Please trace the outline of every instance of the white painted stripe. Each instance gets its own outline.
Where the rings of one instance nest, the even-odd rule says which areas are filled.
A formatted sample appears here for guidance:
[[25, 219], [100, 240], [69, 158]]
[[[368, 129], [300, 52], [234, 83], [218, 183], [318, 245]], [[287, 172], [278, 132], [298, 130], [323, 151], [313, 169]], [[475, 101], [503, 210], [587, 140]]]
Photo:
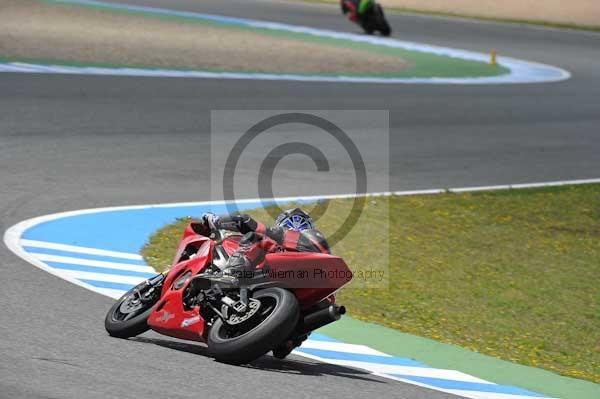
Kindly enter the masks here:
[[437, 369], [426, 367], [417, 367], [390, 365], [367, 362], [356, 361], [325, 358], [302, 352], [302, 347], [294, 351], [295, 354], [329, 363], [366, 370], [381, 375], [386, 374], [398, 374], [421, 377], [437, 378], [469, 382], [483, 383], [492, 384], [489, 382], [455, 370]]
[[5, 232], [3, 239], [8, 248], [15, 254], [29, 263], [46, 272], [90, 291], [116, 299], [121, 295], [117, 296], [115, 291], [93, 286], [61, 272], [61, 270], [50, 267], [24, 250], [18, 243], [21, 232], [17, 229], [13, 230], [10, 229]]
[[[439, 194], [450, 192], [467, 192], [505, 190], [511, 189], [532, 188], [553, 187], [569, 185], [600, 184], [600, 178], [584, 179], [512, 184], [448, 188], [378, 192], [359, 194], [352, 193], [325, 195], [297, 196], [266, 198], [258, 198], [236, 199], [235, 203], [242, 204], [264, 201], [266, 202], [273, 201], [277, 202], [306, 201], [324, 199], [336, 199], [353, 198], [365, 196], [371, 197], [397, 195], [399, 196]], [[107, 212], [129, 210], [139, 210], [155, 208], [171, 208], [216, 205], [221, 205], [227, 202], [223, 200], [211, 200], [209, 201], [181, 202], [175, 203], [149, 204], [93, 208], [62, 212], [37, 217], [23, 221], [11, 227], [8, 231], [15, 228], [15, 232], [23, 232], [36, 225], [61, 218], [80, 215]]]
[[154, 269], [148, 266], [135, 265], [122, 263], [117, 263], [111, 262], [77, 258], [71, 257], [48, 254], [43, 254], [31, 252], [31, 255], [42, 261], [51, 262], [56, 262], [68, 264], [88, 266], [103, 268], [108, 268], [129, 271], [152, 273], [156, 273]]
[[4, 63], [0, 64], [2, 66], [2, 70], [6, 72], [11, 72], [32, 73], [37, 73], [40, 71], [33, 65], [25, 65], [19, 66], [19, 65], [15, 63], [3, 64]]
[[376, 350], [364, 345], [359, 345], [339, 342], [319, 341], [310, 339], [303, 342], [301, 348], [317, 349], [322, 350], [326, 350], [349, 353], [371, 355], [388, 357], [392, 357], [385, 353]]
[[95, 287], [96, 291], [96, 292], [101, 293], [101, 294], [115, 299], [119, 299], [126, 291], [106, 288]]
[[58, 66], [47, 66], [40, 64], [36, 64], [20, 62], [13, 62], [9, 64], [14, 67], [19, 68], [25, 71], [40, 72], [50, 71], [54, 72], [58, 72]]
[[[410, 380], [403, 379], [386, 374], [366, 369], [362, 370], [370, 371], [374, 375], [382, 378], [389, 379], [427, 388], [435, 390], [442, 392], [453, 393], [449, 390], [443, 389], [418, 382]], [[336, 364], [346, 366], [343, 364], [341, 364], [336, 360], [327, 359], [312, 355], [301, 353], [294, 351], [293, 353], [297, 355], [315, 360], [326, 363], [332, 364]], [[474, 399], [479, 399], [471, 396], [469, 392], [466, 392], [463, 397]], [[483, 380], [478, 381], [471, 381], [474, 382], [479, 382], [493, 384]], [[353, 367], [355, 366], [347, 366], [349, 367]], [[354, 367], [356, 368], [360, 368], [362, 367]], [[518, 398], [512, 398], [515, 399], [520, 399]]]
[[[29, 68], [36, 72], [41, 73], [60, 73], [58, 74], [72, 73], [77, 72], [72, 67], [65, 65], [45, 65], [41, 64], [21, 63], [13, 63], [13, 65], [19, 65], [26, 68]], [[74, 68], [79, 68], [78, 66]]]
[[[351, 76], [341, 75], [336, 76], [320, 75], [308, 75], [234, 72], [186, 71], [167, 69], [119, 68], [81, 67], [70, 67], [62, 65], [46, 65], [28, 64], [18, 67], [9, 64], [0, 69], [1, 72], [38, 73], [89, 75], [112, 76], [155, 77], [210, 79], [251, 80], [285, 81], [335, 83], [398, 84], [455, 84], [468, 85], [495, 84], [537, 83], [558, 81], [568, 79], [569, 75], [561, 76], [550, 79], [537, 78], [530, 72], [531, 77], [526, 78], [515, 73], [497, 76], [460, 78], [440, 77], [423, 78], [419, 77], [408, 77], [404, 78], [398, 77]], [[518, 70], [513, 65], [511, 71]]]
[[547, 398], [518, 395], [502, 394], [478, 391], [447, 389], [437, 387], [407, 379], [397, 377], [389, 374], [400, 374], [418, 377], [423, 377], [438, 378], [459, 381], [479, 383], [493, 385], [498, 385], [491, 382], [474, 377], [458, 371], [421, 367], [389, 366], [391, 371], [386, 367], [372, 363], [347, 361], [325, 358], [309, 354], [302, 353], [301, 348], [293, 351], [293, 354], [319, 361], [332, 364], [366, 370], [377, 376], [427, 388], [449, 393], [468, 398], [475, 399], [554, 399], [552, 398]]
[[105, 250], [94, 248], [77, 246], [57, 243], [25, 239], [21, 239], [20, 242], [21, 246], [30, 247], [50, 249], [58, 250], [68, 252], [112, 257], [117, 258], [136, 260], [143, 260], [143, 258], [140, 254], [122, 252]]
[[[495, 398], [495, 395], [503, 395], [502, 399], [555, 399], [557, 398], [541, 397], [536, 397], [517, 395], [502, 394], [478, 391], [462, 390], [450, 389], [442, 388], [418, 382], [412, 380], [404, 379], [389, 375], [376, 373], [372, 374], [382, 377], [406, 383], [431, 389], [456, 395], [472, 399], [492, 399], [492, 395]], [[498, 384], [489, 383], [493, 386]], [[495, 399], [501, 399], [499, 397]]]
[[58, 271], [60, 275], [64, 275], [74, 279], [83, 280], [94, 280], [106, 282], [118, 283], [136, 285], [147, 279], [143, 277], [127, 276], [113, 274], [97, 273], [71, 270], [61, 269]]
[[592, 179], [585, 179], [565, 181], [542, 182], [536, 183], [529, 183], [505, 185], [482, 186], [476, 187], [472, 187], [449, 189], [448, 191], [457, 193], [464, 192], [487, 191], [528, 188], [558, 187], [568, 185], [574, 185], [591, 184], [600, 183], [600, 178], [596, 178]]
[[468, 390], [463, 390], [447, 389], [446, 392], [454, 394], [460, 396], [467, 397], [473, 399], [553, 399], [551, 398], [546, 398], [538, 396], [520, 395], [501, 393], [472, 391]]

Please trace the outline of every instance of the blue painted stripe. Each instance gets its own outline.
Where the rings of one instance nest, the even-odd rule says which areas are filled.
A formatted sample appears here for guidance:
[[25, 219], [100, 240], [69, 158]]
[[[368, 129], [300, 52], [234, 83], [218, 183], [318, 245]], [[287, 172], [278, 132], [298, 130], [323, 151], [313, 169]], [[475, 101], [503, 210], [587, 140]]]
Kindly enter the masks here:
[[397, 374], [389, 374], [396, 377], [409, 380], [443, 389], [451, 389], [484, 392], [508, 394], [515, 395], [520, 395], [536, 397], [546, 397], [544, 395], [513, 386], [459, 381], [426, 377], [422, 377]]
[[[72, 245], [130, 253], [139, 253], [151, 235], [159, 229], [179, 218], [190, 216], [198, 217], [204, 212], [213, 212], [217, 214], [230, 214], [226, 204], [215, 204], [213, 205], [134, 209], [117, 210], [70, 216], [38, 224], [30, 228], [24, 232], [22, 238], [43, 241], [50, 241], [62, 244]], [[238, 211], [256, 208], [263, 205], [258, 201], [238, 204]], [[267, 201], [267, 205], [273, 203]]]
[[311, 340], [315, 341], [330, 342], [334, 342], [338, 343], [343, 342], [336, 339], [330, 337], [323, 334], [317, 333], [312, 333], [309, 338]]
[[156, 273], [141, 272], [108, 268], [90, 266], [69, 264], [56, 262], [43, 262], [56, 269], [69, 270], [107, 274], [113, 275], [126, 276], [130, 276], [148, 278], [156, 276]]
[[134, 285], [133, 284], [129, 284], [109, 282], [103, 281], [84, 279], [78, 279], [83, 282], [99, 288], [105, 288], [118, 290], [127, 291], [134, 287]]
[[113, 256], [99, 255], [87, 254], [47, 248], [32, 247], [28, 246], [22, 247], [28, 252], [34, 254], [44, 254], [60, 256], [72, 257], [81, 259], [92, 260], [121, 263], [125, 264], [129, 264], [137, 266], [148, 266], [143, 260], [127, 259], [119, 257]]
[[304, 348], [300, 347], [298, 351], [308, 354], [327, 359], [338, 360], [356, 361], [374, 363], [388, 365], [406, 366], [413, 367], [430, 367], [415, 360], [407, 358], [403, 358], [362, 354], [358, 354], [345, 352], [308, 348]]

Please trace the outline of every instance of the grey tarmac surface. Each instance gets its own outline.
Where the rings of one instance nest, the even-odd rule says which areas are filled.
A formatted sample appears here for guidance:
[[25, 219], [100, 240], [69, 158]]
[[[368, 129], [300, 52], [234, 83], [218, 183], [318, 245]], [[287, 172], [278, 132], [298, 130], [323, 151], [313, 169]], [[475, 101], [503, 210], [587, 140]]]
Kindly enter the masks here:
[[[600, 165], [600, 38], [598, 34], [414, 16], [389, 15], [398, 38], [484, 51], [493, 47], [501, 54], [557, 65], [571, 71], [575, 77], [566, 82], [542, 85], [498, 86], [438, 86], [307, 84], [301, 83], [9, 74], [0, 74], [0, 231], [26, 218], [50, 213], [90, 207], [209, 199], [209, 110], [218, 109], [389, 109], [391, 113], [390, 186], [377, 189], [405, 190], [438, 187], [466, 186], [599, 177]], [[448, 395], [401, 383], [380, 379], [352, 369], [322, 364], [295, 357], [285, 363], [266, 357], [246, 368], [221, 365], [204, 356], [202, 346], [175, 341], [150, 333], [137, 340], [125, 341], [109, 338], [103, 330], [103, 317], [112, 300], [81, 289], [31, 266], [0, 246], [0, 270], [2, 278], [0, 329], [0, 397], [14, 398], [201, 397], [340, 397], [442, 398]], [[337, 7], [264, 1], [253, 6], [241, 1], [127, 1], [134, 3], [270, 20], [348, 31], [358, 31], [340, 16]], [[317, 194], [335, 191], [336, 187], [315, 182], [310, 191], [296, 192], [292, 189], [275, 194]]]

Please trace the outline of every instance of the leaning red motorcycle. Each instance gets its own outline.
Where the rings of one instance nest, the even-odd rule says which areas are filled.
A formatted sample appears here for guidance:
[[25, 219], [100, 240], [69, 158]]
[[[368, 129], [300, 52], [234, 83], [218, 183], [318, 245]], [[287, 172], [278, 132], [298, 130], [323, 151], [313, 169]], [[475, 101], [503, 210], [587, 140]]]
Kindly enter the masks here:
[[304, 341], [312, 331], [337, 320], [345, 313], [345, 308], [335, 303], [334, 293], [351, 280], [352, 274], [345, 262], [340, 258], [329, 254], [308, 252], [268, 252], [260, 266], [238, 279], [224, 278], [221, 271], [228, 259], [238, 248], [241, 236], [222, 231], [214, 232], [209, 238], [201, 233], [205, 230], [201, 224], [191, 223], [185, 230], [170, 270], [145, 281], [125, 293], [111, 308], [105, 317], [105, 327], [110, 335], [121, 338], [133, 337], [151, 329], [162, 334], [182, 339], [207, 343], [209, 354], [219, 361], [235, 364], [248, 363], [272, 350], [275, 357], [283, 358]]

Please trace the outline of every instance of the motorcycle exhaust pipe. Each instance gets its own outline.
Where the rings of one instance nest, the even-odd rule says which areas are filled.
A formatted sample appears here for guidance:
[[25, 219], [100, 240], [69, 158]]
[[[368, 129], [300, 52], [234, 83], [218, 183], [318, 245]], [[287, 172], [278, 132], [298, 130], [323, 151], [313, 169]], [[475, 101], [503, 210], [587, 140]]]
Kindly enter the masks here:
[[334, 304], [322, 309], [309, 314], [304, 317], [301, 329], [303, 333], [307, 333], [322, 327], [340, 319], [342, 315], [346, 313], [346, 310], [344, 306]]

